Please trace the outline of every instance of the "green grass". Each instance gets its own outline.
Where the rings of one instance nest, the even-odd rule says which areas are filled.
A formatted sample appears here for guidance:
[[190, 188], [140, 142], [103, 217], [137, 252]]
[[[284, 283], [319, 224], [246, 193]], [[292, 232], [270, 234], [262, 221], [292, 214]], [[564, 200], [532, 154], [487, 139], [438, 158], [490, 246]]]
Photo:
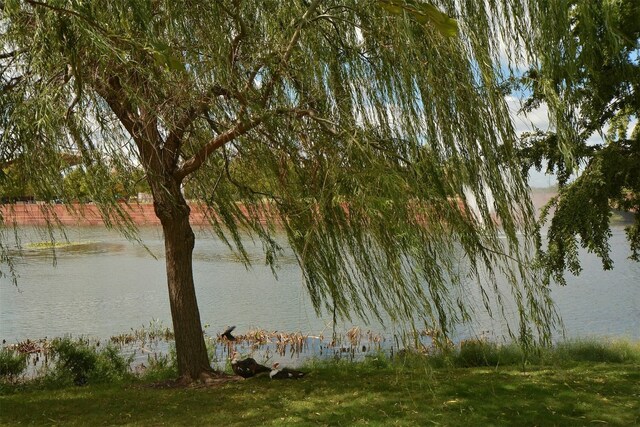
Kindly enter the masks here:
[[44, 390], [34, 385], [4, 386], [0, 395], [0, 422], [4, 425], [110, 425], [119, 424], [142, 425], [404, 425], [604, 425], [640, 425], [640, 363], [638, 345], [627, 345], [621, 352], [634, 355], [620, 362], [587, 361], [572, 356], [568, 346], [551, 358], [548, 353], [542, 365], [528, 366], [524, 372], [517, 365], [485, 367], [459, 368], [450, 360], [447, 366], [435, 368], [423, 358], [412, 356], [391, 361], [383, 357], [371, 358], [362, 363], [334, 362], [316, 362], [307, 365], [308, 377], [295, 381], [273, 381], [266, 377], [233, 382], [214, 388], [161, 389], [148, 387], [143, 384], [97, 385]]

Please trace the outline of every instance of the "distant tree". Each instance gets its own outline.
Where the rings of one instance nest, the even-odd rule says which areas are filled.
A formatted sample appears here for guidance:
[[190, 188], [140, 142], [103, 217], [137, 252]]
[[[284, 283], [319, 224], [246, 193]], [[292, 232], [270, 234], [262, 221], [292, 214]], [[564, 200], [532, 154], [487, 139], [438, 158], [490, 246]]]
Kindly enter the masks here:
[[[142, 165], [164, 233], [167, 277], [179, 372], [186, 382], [211, 376], [194, 288], [192, 258], [195, 237], [189, 222], [190, 209], [181, 190], [185, 188], [204, 205], [215, 233], [249, 263], [242, 238], [247, 233], [263, 244], [266, 261], [275, 269], [281, 249], [274, 234], [283, 230], [303, 272], [307, 291], [318, 313], [325, 308], [344, 318], [388, 315], [393, 321], [422, 322], [449, 335], [455, 325], [469, 320], [478, 304], [504, 315], [505, 299], [516, 301], [517, 320], [510, 330], [525, 341], [548, 338], [555, 317], [547, 289], [536, 280], [530, 262], [533, 211], [514, 150], [515, 134], [498, 82], [504, 43], [514, 52], [528, 43], [528, 2], [514, 0], [423, 3], [415, 0], [357, 1], [148, 1], [9, 0], [0, 3], [0, 66], [2, 70], [2, 105], [6, 106], [0, 140], [20, 156], [36, 194], [66, 194], [57, 163], [61, 152], [80, 152], [93, 199], [108, 222], [131, 236], [135, 229], [113, 189], [112, 165], [125, 169]], [[503, 276], [511, 287], [497, 286]], [[498, 152], [508, 153], [506, 163]]]
[[[133, 167], [124, 169], [122, 167], [114, 168], [110, 172], [112, 184], [113, 197], [122, 199], [126, 199], [137, 196], [138, 193], [150, 191], [144, 177], [144, 173], [141, 169]], [[91, 201], [93, 193], [104, 191], [102, 188], [92, 188], [92, 168], [76, 167], [65, 172], [63, 184], [64, 188], [64, 193], [70, 201]]]
[[[561, 283], [566, 283], [563, 274], [567, 269], [577, 275], [581, 269], [578, 252], [581, 247], [600, 256], [604, 269], [613, 268], [609, 247], [611, 207], [635, 212], [635, 223], [626, 229], [633, 259], [640, 260], [640, 127], [637, 123], [640, 113], [640, 2], [633, 0], [616, 1], [594, 0], [564, 0], [564, 11], [547, 20], [542, 19], [538, 39], [539, 62], [520, 80], [531, 93], [524, 105], [524, 111], [530, 111], [543, 104], [547, 105], [553, 129], [549, 131], [536, 131], [523, 135], [521, 152], [525, 172], [533, 166], [558, 175], [559, 191], [543, 212], [541, 223], [550, 222], [545, 242], [540, 241], [541, 256], [549, 276]], [[598, 133], [603, 137], [603, 143], [590, 144], [589, 139]]]
[[3, 199], [12, 200], [16, 200], [23, 199], [32, 195], [33, 193], [28, 179], [19, 163], [12, 163], [10, 166], [0, 169], [0, 194]]

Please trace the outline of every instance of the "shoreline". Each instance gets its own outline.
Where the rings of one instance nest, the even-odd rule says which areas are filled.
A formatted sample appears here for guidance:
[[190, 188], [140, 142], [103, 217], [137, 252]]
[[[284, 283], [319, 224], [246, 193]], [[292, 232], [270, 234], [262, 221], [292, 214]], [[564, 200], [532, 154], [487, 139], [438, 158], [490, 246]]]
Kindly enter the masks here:
[[[102, 217], [97, 205], [76, 203], [70, 204], [48, 204], [41, 202], [30, 203], [26, 202], [0, 205], [0, 216], [3, 220], [3, 225], [14, 225], [18, 226], [27, 225], [44, 226], [48, 224], [60, 224], [66, 226], [105, 226], [105, 222]], [[160, 226], [161, 222], [155, 213], [153, 203], [122, 203], [121, 207], [127, 212], [135, 226]], [[190, 222], [192, 226], [206, 227], [210, 225], [206, 212], [202, 207], [195, 203], [190, 203]]]
[[[69, 205], [63, 204], [46, 204], [42, 202], [18, 202], [10, 204], [0, 204], [0, 215], [5, 225], [43, 225], [59, 223], [68, 226], [104, 226], [105, 224], [96, 205], [90, 203], [86, 204], [74, 203]], [[155, 214], [153, 203], [145, 202], [134, 202], [132, 203], [125, 203], [121, 205], [128, 214], [135, 225], [140, 226], [158, 226], [162, 224]], [[209, 226], [210, 223], [203, 208], [196, 203], [190, 203], [190, 223], [194, 226]], [[531, 192], [531, 198], [537, 212], [556, 194], [555, 190], [546, 191], [534, 188]]]
[[[20, 202], [12, 204], [0, 205], [0, 214], [3, 218], [5, 224], [22, 225], [44, 225], [58, 223], [69, 226], [104, 226], [105, 224], [96, 205], [75, 203], [70, 205], [60, 204], [54, 204]], [[132, 204], [123, 206], [130, 216], [135, 225], [160, 225], [160, 221], [155, 215], [153, 204]]]

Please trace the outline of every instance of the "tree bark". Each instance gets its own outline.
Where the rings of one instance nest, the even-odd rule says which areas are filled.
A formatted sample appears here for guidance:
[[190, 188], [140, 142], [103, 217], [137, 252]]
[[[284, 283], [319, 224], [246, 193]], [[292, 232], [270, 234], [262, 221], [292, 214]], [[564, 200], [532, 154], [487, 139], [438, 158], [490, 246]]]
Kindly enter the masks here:
[[153, 191], [154, 197], [154, 209], [161, 222], [164, 234], [166, 267], [170, 304], [175, 340], [178, 370], [181, 380], [188, 382], [205, 379], [212, 373], [205, 345], [193, 278], [192, 257], [195, 241], [195, 236], [189, 222], [190, 209], [180, 191], [179, 183], [174, 181], [169, 183], [165, 179], [165, 184], [161, 192]]

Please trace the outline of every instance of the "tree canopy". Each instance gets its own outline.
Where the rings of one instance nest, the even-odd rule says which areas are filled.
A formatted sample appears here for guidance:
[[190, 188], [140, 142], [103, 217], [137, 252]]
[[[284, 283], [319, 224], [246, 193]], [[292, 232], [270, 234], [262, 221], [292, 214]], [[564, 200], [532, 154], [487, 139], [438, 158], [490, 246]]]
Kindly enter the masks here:
[[[3, 159], [19, 156], [34, 193], [44, 199], [53, 194], [70, 200], [60, 173], [60, 157], [69, 152], [80, 154], [91, 197], [111, 224], [130, 234], [134, 230], [113, 190], [111, 168], [143, 167], [165, 235], [167, 272], [180, 374], [195, 379], [203, 371], [201, 333], [190, 267], [194, 236], [188, 223], [189, 207], [181, 191], [187, 185], [190, 195], [207, 208], [213, 231], [248, 263], [242, 238], [246, 232], [263, 245], [266, 262], [276, 269], [281, 249], [275, 237], [283, 231], [302, 269], [306, 288], [316, 310], [332, 310], [342, 317], [381, 318], [438, 328], [445, 335], [470, 318], [479, 306], [500, 317], [511, 301], [518, 319], [509, 327], [513, 335], [524, 340], [548, 339], [555, 318], [547, 287], [539, 282], [531, 265], [534, 230], [533, 211], [515, 150], [515, 133], [498, 80], [506, 58], [515, 62], [531, 52], [531, 12], [524, 1], [438, 1], [432, 5], [417, 1], [247, 1], [235, 0], [178, 2], [155, 0], [84, 2], [73, 0], [9, 0], [1, 3], [0, 48]], [[508, 287], [498, 286], [503, 277]]]
[[[635, 212], [635, 223], [626, 229], [633, 259], [640, 260], [640, 127], [637, 123], [640, 113], [640, 3], [632, 0], [618, 1], [564, 1], [565, 11], [546, 21], [541, 19], [540, 37], [536, 39], [540, 58], [520, 81], [532, 93], [523, 106], [526, 112], [543, 104], [547, 105], [553, 128], [549, 131], [538, 130], [524, 135], [520, 152], [524, 171], [535, 165], [539, 171], [545, 164], [547, 173], [557, 173], [560, 191], [543, 213], [542, 224], [550, 217], [546, 242], [540, 242], [541, 255], [548, 275], [565, 284], [564, 272], [568, 269], [576, 275], [581, 270], [578, 253], [581, 246], [601, 257], [604, 269], [612, 268], [609, 247], [611, 208]], [[593, 143], [592, 138], [599, 133], [603, 142]]]

